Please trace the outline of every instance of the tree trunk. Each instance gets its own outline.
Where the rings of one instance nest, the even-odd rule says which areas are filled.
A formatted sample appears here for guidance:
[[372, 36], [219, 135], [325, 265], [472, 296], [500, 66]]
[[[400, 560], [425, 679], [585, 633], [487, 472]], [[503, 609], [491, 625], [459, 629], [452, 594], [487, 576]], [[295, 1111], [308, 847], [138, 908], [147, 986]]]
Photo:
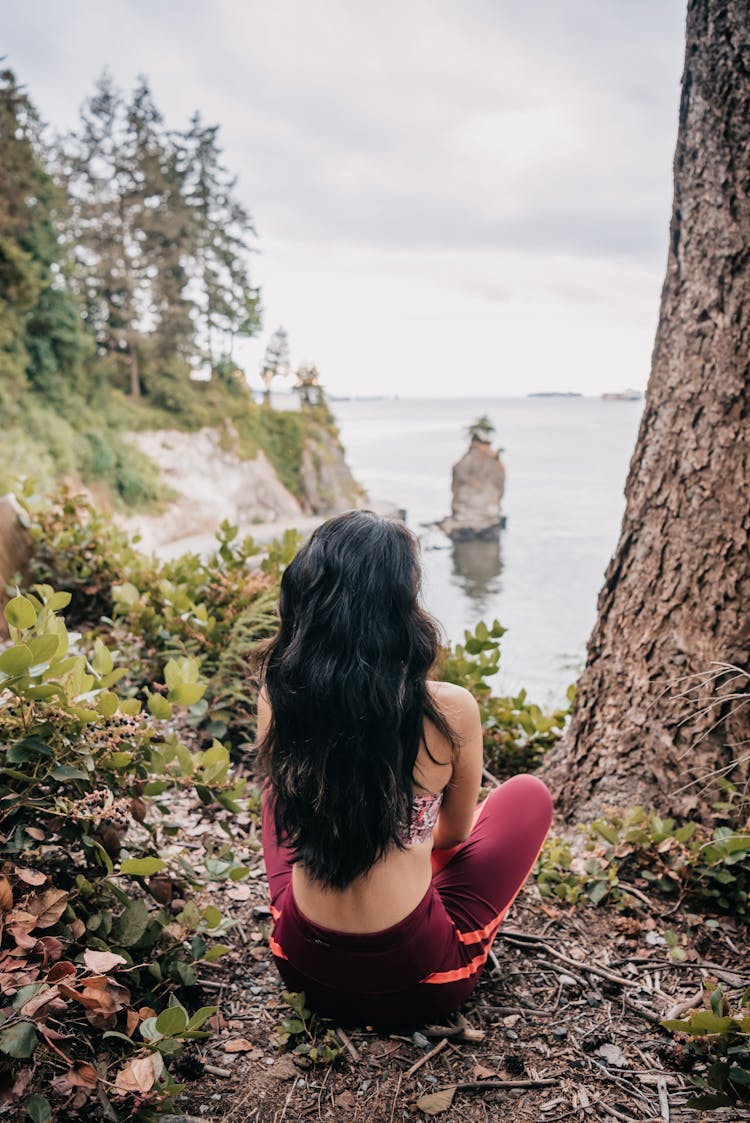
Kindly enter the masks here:
[[750, 756], [750, 700], [728, 695], [750, 690], [746, 677], [717, 672], [721, 663], [747, 668], [750, 661], [750, 433], [748, 417], [750, 341], [750, 0], [688, 0], [686, 51], [674, 168], [674, 197], [667, 268], [643, 417], [626, 487], [626, 509], [616, 550], [607, 570], [570, 729], [547, 771], [559, 792], [561, 809], [570, 817], [584, 818], [603, 808], [638, 803], [700, 815], [711, 799], [707, 776], [738, 761], [731, 778], [745, 780]]

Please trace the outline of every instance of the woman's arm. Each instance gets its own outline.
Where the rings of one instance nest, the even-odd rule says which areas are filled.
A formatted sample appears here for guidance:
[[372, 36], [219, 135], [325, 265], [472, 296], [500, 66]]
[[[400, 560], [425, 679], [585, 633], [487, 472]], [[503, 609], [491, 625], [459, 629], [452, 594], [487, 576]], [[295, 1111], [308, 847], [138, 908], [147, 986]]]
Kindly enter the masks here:
[[268, 730], [272, 716], [271, 711], [270, 703], [262, 686], [258, 694], [257, 705], [257, 744], [260, 745]]
[[478, 704], [472, 695], [463, 688], [449, 684], [440, 684], [440, 689], [436, 693], [436, 701], [456, 734], [459, 745], [454, 761], [452, 776], [445, 790], [442, 804], [433, 836], [433, 846], [437, 849], [446, 849], [457, 845], [469, 836], [475, 811], [482, 776], [483, 756], [483, 733]]

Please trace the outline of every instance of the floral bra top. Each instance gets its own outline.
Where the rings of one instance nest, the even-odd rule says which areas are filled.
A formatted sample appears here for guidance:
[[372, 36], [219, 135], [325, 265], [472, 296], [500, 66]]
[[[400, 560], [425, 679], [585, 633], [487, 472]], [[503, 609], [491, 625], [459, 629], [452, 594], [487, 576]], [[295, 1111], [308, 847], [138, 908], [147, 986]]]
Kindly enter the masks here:
[[413, 801], [413, 807], [410, 825], [402, 834], [403, 842], [409, 846], [426, 841], [431, 835], [436, 823], [443, 798], [443, 791], [436, 793], [429, 793], [423, 796], [414, 796]]

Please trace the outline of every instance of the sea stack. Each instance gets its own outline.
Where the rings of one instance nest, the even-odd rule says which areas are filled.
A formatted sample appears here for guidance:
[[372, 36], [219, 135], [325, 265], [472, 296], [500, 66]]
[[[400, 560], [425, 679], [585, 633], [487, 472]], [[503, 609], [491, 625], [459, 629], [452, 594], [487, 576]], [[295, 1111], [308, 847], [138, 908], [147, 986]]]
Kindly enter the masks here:
[[441, 529], [455, 541], [492, 538], [497, 536], [502, 525], [501, 502], [504, 493], [505, 471], [499, 452], [491, 447], [490, 439], [494, 431], [494, 427], [487, 417], [481, 417], [467, 429], [470, 440], [469, 448], [462, 458], [454, 465], [452, 473], [452, 514], [439, 524]]

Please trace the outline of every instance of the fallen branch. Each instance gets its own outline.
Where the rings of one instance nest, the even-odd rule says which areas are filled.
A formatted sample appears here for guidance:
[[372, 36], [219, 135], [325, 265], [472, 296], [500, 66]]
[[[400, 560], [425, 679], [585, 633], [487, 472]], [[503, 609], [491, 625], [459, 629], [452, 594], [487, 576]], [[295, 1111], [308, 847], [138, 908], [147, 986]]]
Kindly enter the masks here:
[[205, 1072], [218, 1077], [227, 1078], [231, 1077], [233, 1074], [230, 1070], [218, 1067], [212, 1064], [207, 1063], [203, 1066]]
[[[533, 941], [537, 947], [569, 966], [588, 973], [596, 975], [612, 983], [625, 987], [637, 986], [637, 983], [618, 975], [604, 967], [590, 962], [584, 963], [564, 954], [543, 941], [534, 939]], [[506, 931], [503, 936], [509, 943], [521, 945], [529, 941], [529, 935], [512, 933]]]
[[355, 1063], [359, 1063], [360, 1059], [360, 1054], [345, 1031], [341, 1027], [337, 1027], [335, 1032], [349, 1053], [352, 1059]]
[[459, 1083], [454, 1086], [457, 1091], [465, 1091], [483, 1089], [532, 1088], [550, 1086], [557, 1084], [558, 1080], [554, 1078], [521, 1080], [485, 1080]]
[[448, 1044], [447, 1038], [443, 1038], [438, 1044], [410, 1067], [404, 1075], [407, 1079], [416, 1073], [421, 1067], [440, 1053]]
[[680, 1018], [685, 1014], [697, 1007], [702, 1005], [704, 992], [702, 987], [696, 994], [670, 1007], [665, 1014], [663, 1020], [672, 1020]]

